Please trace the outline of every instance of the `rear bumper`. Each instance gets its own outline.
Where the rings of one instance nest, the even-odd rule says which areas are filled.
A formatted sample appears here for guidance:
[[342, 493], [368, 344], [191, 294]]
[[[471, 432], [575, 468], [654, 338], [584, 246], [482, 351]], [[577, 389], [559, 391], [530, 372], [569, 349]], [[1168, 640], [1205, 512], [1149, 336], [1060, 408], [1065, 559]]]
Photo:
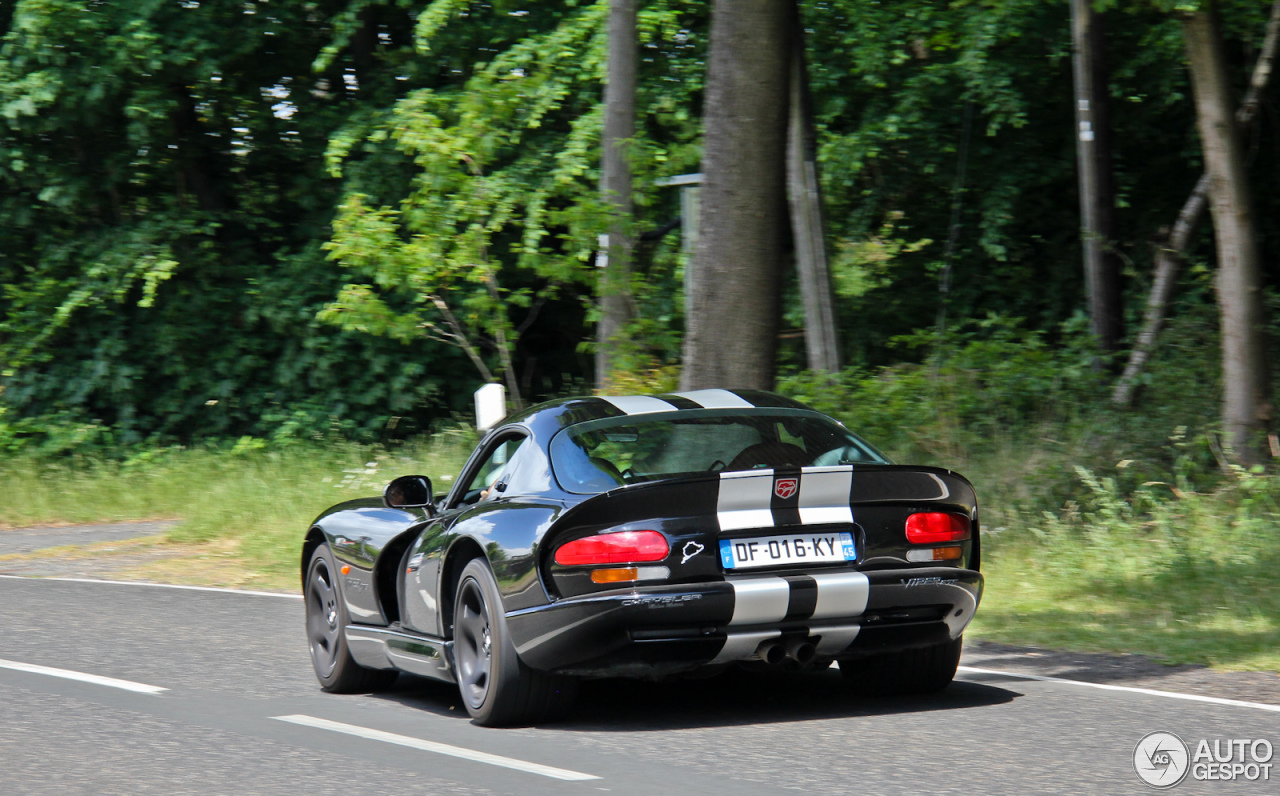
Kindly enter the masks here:
[[974, 570], [939, 567], [858, 572], [851, 570], [800, 576], [743, 576], [720, 582], [640, 587], [562, 600], [547, 606], [506, 614], [506, 621], [521, 659], [534, 669], [581, 675], [659, 675], [754, 658], [760, 645], [771, 640], [806, 640], [814, 645], [818, 659], [854, 658], [939, 643], [958, 637], [969, 623], [981, 599], [983, 576]]

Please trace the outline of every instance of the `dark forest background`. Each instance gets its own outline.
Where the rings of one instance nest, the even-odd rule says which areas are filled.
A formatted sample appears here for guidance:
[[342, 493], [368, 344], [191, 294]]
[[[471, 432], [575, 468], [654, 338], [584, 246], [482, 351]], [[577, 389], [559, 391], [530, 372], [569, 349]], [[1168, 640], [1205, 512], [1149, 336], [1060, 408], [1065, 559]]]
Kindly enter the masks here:
[[[460, 329], [493, 374], [503, 369], [499, 339], [508, 340], [514, 378], [528, 401], [592, 388], [596, 240], [608, 222], [597, 191], [607, 3], [586, 2], [134, 0], [116, 3], [24, 0], [0, 4], [0, 385], [0, 446], [58, 450], [231, 439], [339, 435], [369, 441], [416, 433], [468, 407], [484, 373], [457, 343]], [[926, 1], [809, 0], [801, 3], [845, 373], [834, 382], [804, 373], [804, 320], [794, 274], [784, 279], [779, 388], [835, 410], [864, 394], [893, 405], [885, 377], [953, 364], [974, 377], [961, 390], [979, 420], [1063, 400], [1103, 403], [1111, 373], [1090, 346], [1082, 275], [1069, 8], [1040, 0]], [[617, 384], [649, 391], [673, 387], [684, 325], [679, 189], [660, 186], [661, 179], [698, 171], [710, 3], [692, 0], [653, 0], [640, 4], [639, 133], [633, 151], [638, 244], [632, 285], [639, 316], [630, 328]], [[1203, 169], [1179, 16], [1155, 3], [1125, 3], [1106, 13], [1118, 228], [1128, 342], [1138, 326], [1156, 251]], [[1206, 222], [1195, 237], [1139, 411], [1164, 436], [1178, 423], [1213, 422], [1219, 385], [1212, 229]], [[1267, 285], [1280, 276], [1280, 121], [1274, 84], [1264, 95], [1247, 147]], [[1266, 28], [1266, 3], [1219, 2], [1233, 79], [1242, 93]], [[938, 381], [908, 381], [902, 389], [938, 391]], [[436, 313], [435, 297], [447, 301], [457, 326]]]

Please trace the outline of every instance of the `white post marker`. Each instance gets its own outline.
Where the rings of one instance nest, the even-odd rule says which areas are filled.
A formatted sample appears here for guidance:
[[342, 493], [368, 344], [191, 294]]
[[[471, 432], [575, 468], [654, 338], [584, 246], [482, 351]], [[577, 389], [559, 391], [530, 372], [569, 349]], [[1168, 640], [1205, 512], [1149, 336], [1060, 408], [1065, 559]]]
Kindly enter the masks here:
[[484, 432], [496, 425], [507, 415], [505, 395], [505, 387], [501, 384], [491, 383], [485, 385], [474, 393], [477, 429]]
[[272, 717], [275, 719], [294, 724], [332, 731], [366, 739], [380, 741], [433, 753], [567, 781], [580, 781], [601, 779], [597, 776], [544, 765], [393, 733], [299, 714]]
[[169, 690], [166, 688], [97, 675], [56, 668], [0, 659], [0, 668], [67, 679], [120, 689], [134, 692], [154, 695]]

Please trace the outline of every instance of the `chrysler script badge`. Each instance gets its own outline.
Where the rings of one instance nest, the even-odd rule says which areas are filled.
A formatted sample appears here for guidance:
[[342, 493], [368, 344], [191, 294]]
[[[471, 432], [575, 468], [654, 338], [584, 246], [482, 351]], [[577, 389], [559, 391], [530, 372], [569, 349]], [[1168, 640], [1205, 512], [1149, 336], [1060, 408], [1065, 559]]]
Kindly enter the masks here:
[[775, 481], [774, 493], [781, 499], [787, 499], [794, 495], [798, 489], [798, 478], [780, 478]]

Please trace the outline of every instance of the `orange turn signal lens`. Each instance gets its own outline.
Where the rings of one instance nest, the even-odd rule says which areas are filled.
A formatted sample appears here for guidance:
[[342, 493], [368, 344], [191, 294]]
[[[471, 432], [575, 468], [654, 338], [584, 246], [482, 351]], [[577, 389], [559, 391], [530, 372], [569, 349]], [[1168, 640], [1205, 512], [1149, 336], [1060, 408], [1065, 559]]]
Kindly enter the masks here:
[[670, 575], [670, 569], [664, 566], [642, 566], [601, 569], [591, 571], [591, 579], [594, 583], [603, 584], [659, 580], [667, 579]]
[[350, 570], [350, 565], [343, 565], [340, 570], [341, 574], [345, 575], [349, 574]]
[[907, 560], [913, 562], [950, 561], [961, 559], [963, 549], [959, 546], [949, 546], [927, 549], [915, 549], [907, 551]]
[[601, 584], [624, 582], [629, 582], [638, 580], [638, 573], [636, 567], [626, 567], [624, 568], [598, 569], [591, 572], [591, 579], [594, 583]]

